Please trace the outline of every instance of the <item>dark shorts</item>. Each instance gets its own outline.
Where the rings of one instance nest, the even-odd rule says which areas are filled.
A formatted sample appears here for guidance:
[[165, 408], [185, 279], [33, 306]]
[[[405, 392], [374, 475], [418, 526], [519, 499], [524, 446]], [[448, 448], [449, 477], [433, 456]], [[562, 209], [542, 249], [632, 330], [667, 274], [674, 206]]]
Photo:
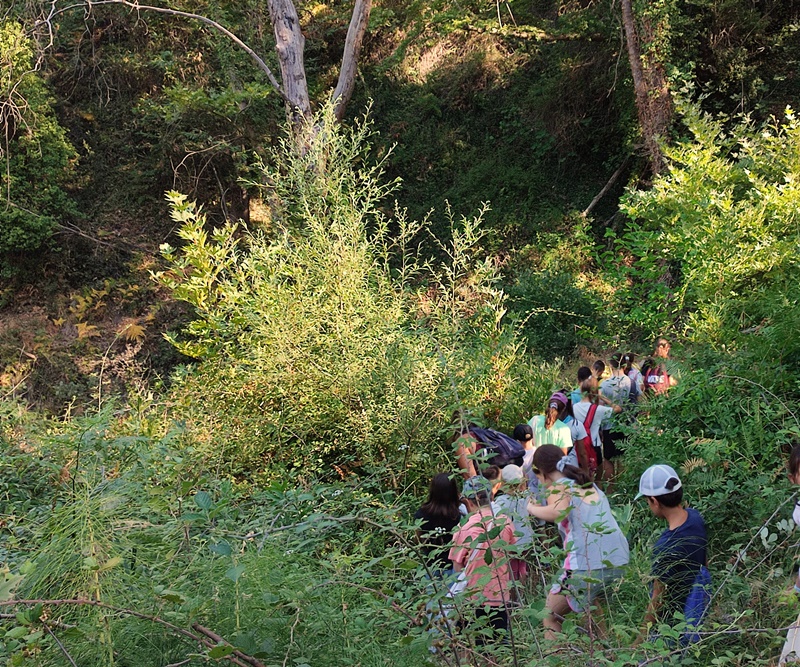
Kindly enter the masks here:
[[474, 610], [473, 620], [468, 618], [469, 612], [466, 613], [467, 618], [462, 618], [459, 626], [463, 628], [478, 624], [475, 622], [486, 617], [487, 621], [480, 623], [480, 627], [485, 629], [474, 637], [475, 646], [481, 646], [491, 641], [488, 629], [490, 626], [494, 632], [502, 631], [501, 639], [507, 633], [509, 625], [509, 615], [506, 606], [492, 606], [490, 607], [479, 607]]
[[607, 430], [603, 430], [601, 433], [602, 445], [603, 445], [604, 457], [610, 461], [623, 455], [624, 451], [623, 447], [625, 438], [624, 434]]

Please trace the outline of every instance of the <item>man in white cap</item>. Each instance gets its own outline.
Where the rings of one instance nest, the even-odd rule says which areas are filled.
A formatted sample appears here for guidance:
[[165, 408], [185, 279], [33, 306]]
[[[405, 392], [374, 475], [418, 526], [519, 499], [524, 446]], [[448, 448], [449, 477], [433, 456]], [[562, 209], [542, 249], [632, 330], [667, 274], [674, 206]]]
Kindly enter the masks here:
[[[645, 497], [649, 508], [655, 516], [665, 520], [668, 526], [654, 546], [652, 571], [653, 583], [651, 597], [645, 618], [645, 627], [649, 628], [658, 623], [676, 624], [675, 612], [683, 613], [694, 583], [707, 561], [707, 535], [703, 518], [696, 509], [682, 507], [683, 493], [682, 484], [675, 470], [668, 465], [658, 464], [648, 468], [640, 478], [638, 498]], [[645, 638], [646, 628], [639, 641]]]

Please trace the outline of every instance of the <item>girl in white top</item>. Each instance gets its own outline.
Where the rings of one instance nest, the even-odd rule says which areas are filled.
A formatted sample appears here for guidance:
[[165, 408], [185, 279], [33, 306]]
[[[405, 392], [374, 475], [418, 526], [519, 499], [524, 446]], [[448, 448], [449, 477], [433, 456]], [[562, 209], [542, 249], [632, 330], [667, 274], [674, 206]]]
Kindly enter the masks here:
[[541, 483], [549, 492], [546, 507], [531, 503], [527, 507], [530, 515], [558, 525], [566, 554], [560, 575], [550, 590], [546, 602], [547, 615], [543, 620], [547, 638], [553, 640], [562, 628], [562, 620], [570, 611], [589, 614], [593, 600], [609, 585], [618, 580], [629, 560], [629, 546], [611, 511], [607, 498], [599, 488], [591, 483], [588, 473], [569, 464], [567, 458], [554, 446], [546, 445], [537, 449], [534, 455], [534, 469]]
[[[596, 410], [587, 429], [598, 459], [598, 465], [601, 465], [603, 460], [602, 443], [600, 434], [602, 421], [615, 413], [621, 413], [622, 407], [614, 403], [610, 406], [599, 404], [597, 381], [593, 376], [581, 382], [582, 401], [573, 405], [573, 412], [575, 419], [587, 426], [586, 422], [592, 405], [596, 405]], [[603, 469], [599, 466], [598, 471]]]

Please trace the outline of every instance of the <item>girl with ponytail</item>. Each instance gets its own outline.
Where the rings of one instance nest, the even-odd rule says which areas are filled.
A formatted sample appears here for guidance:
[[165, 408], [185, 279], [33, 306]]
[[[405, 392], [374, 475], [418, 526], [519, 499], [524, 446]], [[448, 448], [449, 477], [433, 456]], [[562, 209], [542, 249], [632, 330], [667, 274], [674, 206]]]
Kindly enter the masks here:
[[533, 431], [533, 443], [535, 448], [547, 444], [558, 446], [565, 455], [572, 446], [571, 430], [557, 417], [566, 407], [568, 398], [561, 392], [555, 392], [549, 399], [544, 415], [536, 415], [528, 422]]
[[557, 581], [550, 590], [546, 603], [548, 614], [543, 621], [548, 639], [555, 639], [555, 634], [561, 631], [563, 617], [570, 612], [590, 614], [593, 600], [609, 585], [622, 577], [622, 569], [629, 561], [628, 543], [612, 514], [608, 500], [601, 490], [592, 483], [588, 472], [571, 464], [558, 447], [544, 444], [534, 452], [532, 466], [541, 486], [548, 491], [547, 506], [528, 503], [528, 513], [533, 517], [557, 524], [562, 538], [566, 557]]

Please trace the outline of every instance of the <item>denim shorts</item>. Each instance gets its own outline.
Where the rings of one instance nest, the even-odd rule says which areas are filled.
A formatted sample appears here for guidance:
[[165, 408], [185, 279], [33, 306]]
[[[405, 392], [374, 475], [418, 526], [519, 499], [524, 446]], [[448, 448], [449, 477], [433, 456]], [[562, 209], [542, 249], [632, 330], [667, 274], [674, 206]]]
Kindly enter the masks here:
[[603, 592], [607, 585], [612, 584], [621, 578], [624, 572], [623, 568], [615, 567], [613, 568], [603, 568], [592, 570], [565, 570], [561, 572], [557, 581], [550, 589], [550, 594], [561, 594], [565, 596], [572, 611], [578, 613], [585, 611], [591, 604], [595, 598]]

